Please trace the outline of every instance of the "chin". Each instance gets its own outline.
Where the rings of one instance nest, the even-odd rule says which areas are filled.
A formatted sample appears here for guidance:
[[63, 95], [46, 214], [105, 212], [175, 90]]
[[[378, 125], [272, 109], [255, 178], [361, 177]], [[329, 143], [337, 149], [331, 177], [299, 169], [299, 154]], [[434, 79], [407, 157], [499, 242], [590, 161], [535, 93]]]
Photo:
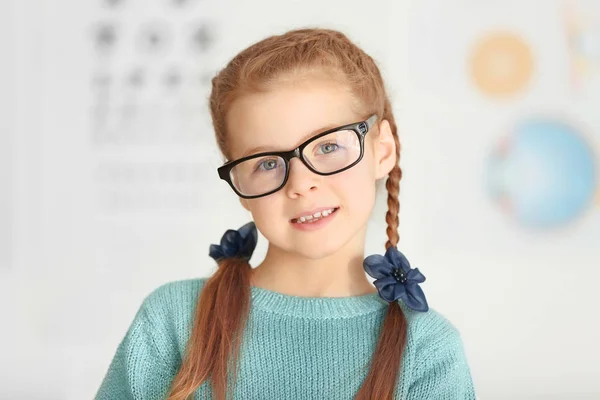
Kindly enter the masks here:
[[317, 260], [325, 258], [335, 254], [338, 249], [318, 249], [320, 250], [314, 249], [313, 250], [307, 249], [295, 249], [296, 253], [307, 259], [313, 260]]
[[296, 241], [290, 250], [308, 259], [315, 260], [322, 259], [336, 254], [343, 246], [344, 241], [339, 237], [335, 238], [330, 238], [325, 241], [321, 240], [316, 242], [310, 241]]

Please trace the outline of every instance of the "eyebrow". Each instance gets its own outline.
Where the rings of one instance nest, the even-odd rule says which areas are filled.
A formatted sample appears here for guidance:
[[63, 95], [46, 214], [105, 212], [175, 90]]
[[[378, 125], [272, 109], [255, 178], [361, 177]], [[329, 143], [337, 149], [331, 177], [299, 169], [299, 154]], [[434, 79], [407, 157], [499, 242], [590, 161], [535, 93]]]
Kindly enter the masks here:
[[[344, 125], [331, 124], [326, 126], [319, 129], [313, 131], [303, 136], [299, 142], [299, 143], [303, 143], [310, 138], [328, 130], [342, 126]], [[252, 148], [241, 155], [240, 158], [243, 158], [255, 154], [268, 151], [280, 151], [271, 146], [258, 146]], [[286, 150], [281, 150], [282, 152]]]

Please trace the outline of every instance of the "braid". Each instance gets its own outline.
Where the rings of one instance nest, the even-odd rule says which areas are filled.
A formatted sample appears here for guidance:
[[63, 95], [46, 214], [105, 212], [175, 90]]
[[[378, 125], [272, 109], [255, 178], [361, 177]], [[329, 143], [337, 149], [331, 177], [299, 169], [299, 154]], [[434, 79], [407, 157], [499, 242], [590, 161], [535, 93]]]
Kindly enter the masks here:
[[399, 165], [400, 149], [400, 144], [397, 133], [397, 129], [392, 118], [389, 119], [392, 130], [396, 147], [396, 155], [397, 161], [393, 168], [390, 172], [385, 185], [388, 192], [388, 196], [387, 200], [388, 210], [386, 213], [386, 219], [387, 225], [386, 232], [389, 240], [385, 243], [386, 250], [392, 246], [396, 246], [399, 241], [399, 235], [398, 231], [399, 221], [399, 183], [402, 177], [402, 171]]

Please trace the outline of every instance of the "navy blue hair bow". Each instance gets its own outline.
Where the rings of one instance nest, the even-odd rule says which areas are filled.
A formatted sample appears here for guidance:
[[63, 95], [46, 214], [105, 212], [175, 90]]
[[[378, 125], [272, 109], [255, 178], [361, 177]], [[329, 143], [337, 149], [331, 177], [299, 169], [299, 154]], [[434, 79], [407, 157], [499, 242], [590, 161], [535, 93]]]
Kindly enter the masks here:
[[254, 222], [249, 222], [243, 226], [238, 230], [227, 230], [224, 234], [221, 239], [220, 245], [211, 244], [209, 250], [209, 255], [218, 262], [220, 259], [227, 258], [241, 258], [249, 261], [256, 246], [258, 235]]
[[408, 307], [417, 311], [426, 312], [429, 308], [424, 294], [418, 284], [424, 282], [426, 278], [420, 272], [418, 268], [412, 269], [406, 257], [394, 246], [390, 246], [386, 251], [385, 256], [377, 255], [371, 255], [366, 258], [363, 263], [363, 267], [368, 274], [375, 279], [374, 284], [377, 288], [381, 298], [390, 303], [400, 298]]

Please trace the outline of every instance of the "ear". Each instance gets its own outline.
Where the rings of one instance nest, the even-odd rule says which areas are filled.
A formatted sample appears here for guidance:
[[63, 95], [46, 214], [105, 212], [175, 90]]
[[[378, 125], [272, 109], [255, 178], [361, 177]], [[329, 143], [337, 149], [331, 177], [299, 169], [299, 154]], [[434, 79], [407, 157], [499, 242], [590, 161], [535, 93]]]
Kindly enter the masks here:
[[396, 146], [393, 134], [390, 126], [388, 120], [382, 120], [379, 126], [379, 135], [373, 139], [375, 162], [375, 178], [380, 179], [389, 174], [389, 173], [397, 163], [396, 150]]
[[242, 206], [248, 211], [250, 211], [249, 205], [248, 204], [248, 200], [241, 197], [239, 197], [239, 200]]

